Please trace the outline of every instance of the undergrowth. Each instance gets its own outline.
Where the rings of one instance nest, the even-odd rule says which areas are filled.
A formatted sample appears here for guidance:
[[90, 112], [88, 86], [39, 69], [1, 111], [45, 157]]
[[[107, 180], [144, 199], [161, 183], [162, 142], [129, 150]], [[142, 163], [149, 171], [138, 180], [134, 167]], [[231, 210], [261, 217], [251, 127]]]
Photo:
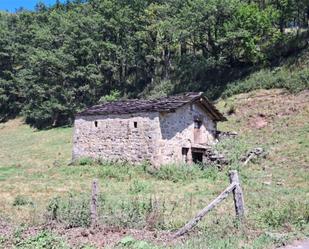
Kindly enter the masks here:
[[196, 179], [208, 179], [213, 181], [217, 179], [218, 168], [214, 166], [209, 165], [209, 167], [202, 165], [195, 164], [193, 165], [188, 165], [184, 164], [180, 165], [170, 164], [172, 165], [164, 165], [159, 168], [159, 169], [152, 172], [152, 176], [160, 180], [166, 180], [174, 182], [188, 181], [192, 181]]
[[309, 202], [305, 203], [293, 202], [288, 202], [283, 205], [283, 207], [279, 208], [277, 207], [273, 208], [273, 207], [263, 212], [260, 216], [260, 220], [262, 220], [263, 224], [269, 226], [267, 227], [275, 228], [279, 228], [289, 224], [295, 225], [301, 229], [303, 229], [306, 224], [309, 224]]
[[[124, 196], [120, 199], [115, 199], [111, 196], [107, 196], [103, 194], [99, 195], [98, 211], [100, 223], [105, 225], [114, 227], [131, 228], [160, 227], [164, 227], [163, 215], [165, 211], [165, 203], [159, 201], [155, 198], [149, 197], [130, 197]], [[51, 199], [47, 207], [47, 217], [49, 221], [52, 220], [62, 223], [68, 228], [75, 227], [90, 227], [90, 210], [89, 206], [90, 200], [90, 196], [77, 194], [62, 198], [58, 197]]]
[[292, 93], [297, 93], [301, 91], [309, 88], [309, 68], [306, 67], [300, 70], [292, 71], [286, 68], [278, 68], [273, 70], [267, 69], [263, 69], [257, 72], [252, 74], [244, 80], [240, 80], [227, 85], [222, 95], [223, 98], [229, 97], [236, 94], [249, 92], [253, 90], [261, 89], [265, 89], [282, 88], [286, 89]]
[[43, 231], [38, 234], [34, 236], [27, 238], [29, 239], [21, 240], [15, 244], [15, 248], [18, 249], [65, 249], [69, 249], [70, 248], [68, 244], [62, 239], [56, 236], [51, 233], [46, 231]]

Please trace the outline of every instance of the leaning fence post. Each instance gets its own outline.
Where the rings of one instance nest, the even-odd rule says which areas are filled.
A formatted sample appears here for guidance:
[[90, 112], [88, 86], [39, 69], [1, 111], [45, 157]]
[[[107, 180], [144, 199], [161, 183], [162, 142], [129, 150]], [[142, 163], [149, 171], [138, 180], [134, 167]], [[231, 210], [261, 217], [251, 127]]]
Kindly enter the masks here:
[[174, 237], [178, 237], [183, 235], [186, 233], [198, 224], [198, 222], [202, 220], [202, 218], [221, 202], [228, 197], [229, 193], [231, 193], [234, 189], [236, 184], [232, 183], [217, 197], [207, 206], [203, 209], [192, 219], [185, 225], [175, 233]]
[[91, 225], [91, 227], [96, 227], [98, 222], [97, 205], [98, 207], [98, 194], [99, 190], [98, 181], [99, 180], [95, 179], [92, 184], [92, 190], [90, 206]]
[[233, 170], [229, 172], [229, 176], [230, 180], [231, 183], [235, 183], [235, 188], [233, 191], [234, 202], [236, 214], [238, 218], [242, 219], [245, 215], [245, 210], [244, 203], [243, 192], [240, 183], [238, 173], [236, 170]]

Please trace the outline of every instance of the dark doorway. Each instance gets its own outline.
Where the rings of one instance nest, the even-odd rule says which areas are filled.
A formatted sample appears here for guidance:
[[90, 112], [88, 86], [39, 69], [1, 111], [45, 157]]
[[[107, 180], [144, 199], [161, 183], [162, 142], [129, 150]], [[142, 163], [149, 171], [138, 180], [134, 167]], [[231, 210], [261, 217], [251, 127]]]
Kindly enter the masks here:
[[188, 154], [189, 148], [182, 148], [182, 156], [183, 162], [187, 163], [188, 161]]
[[192, 159], [194, 163], [202, 163], [203, 161], [203, 153], [201, 152], [192, 152]]

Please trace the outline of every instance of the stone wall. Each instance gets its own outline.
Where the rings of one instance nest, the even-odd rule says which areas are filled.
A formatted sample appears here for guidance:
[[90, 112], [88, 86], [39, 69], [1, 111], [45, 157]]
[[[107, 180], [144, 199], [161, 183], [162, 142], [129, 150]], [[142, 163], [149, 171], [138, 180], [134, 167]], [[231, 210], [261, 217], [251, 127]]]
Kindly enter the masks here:
[[138, 113], [134, 114], [116, 115], [92, 116], [82, 116], [76, 117], [74, 125], [73, 150], [73, 160], [83, 157], [101, 158], [107, 160], [124, 160], [136, 163], [142, 162], [146, 160], [152, 163], [158, 161], [157, 157], [157, 144], [160, 137], [160, 130], [158, 113]]
[[[86, 157], [99, 158], [107, 160], [122, 160], [129, 161], [133, 163], [140, 163], [144, 161], [148, 161], [157, 166], [164, 164], [183, 161], [182, 148], [191, 148], [195, 143], [204, 144], [210, 144], [214, 142], [214, 136], [216, 129], [216, 125], [197, 104], [188, 104], [173, 113], [141, 113], [117, 115], [85, 116], [80, 116], [76, 117], [74, 125], [73, 150], [73, 160], [82, 157]], [[194, 129], [194, 120], [198, 118], [201, 122], [201, 126], [198, 130]]]
[[[212, 144], [215, 142], [216, 124], [215, 122], [211, 120], [198, 104], [188, 104], [173, 113], [160, 114], [159, 119], [160, 117], [161, 138], [159, 152], [160, 156], [161, 164], [166, 163], [179, 162], [183, 161], [182, 148], [189, 148], [193, 147], [197, 144]], [[197, 130], [194, 129], [194, 120], [199, 119], [201, 122], [201, 127]]]

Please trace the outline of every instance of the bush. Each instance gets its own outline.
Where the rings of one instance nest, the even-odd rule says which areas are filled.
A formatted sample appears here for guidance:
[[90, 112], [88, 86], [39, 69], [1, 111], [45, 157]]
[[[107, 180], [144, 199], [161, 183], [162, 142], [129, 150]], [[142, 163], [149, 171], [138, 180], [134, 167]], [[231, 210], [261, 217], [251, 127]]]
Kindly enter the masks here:
[[69, 198], [61, 198], [57, 197], [52, 199], [49, 203], [47, 207], [48, 215], [47, 215], [49, 219], [56, 220], [63, 223], [69, 227], [88, 227], [90, 224], [90, 209], [89, 207], [90, 199], [85, 196], [81, 195], [82, 196], [76, 196], [70, 195]]
[[118, 90], [112, 90], [110, 93], [110, 94], [103, 96], [100, 98], [99, 103], [103, 103], [117, 101], [119, 98], [120, 100], [121, 92]]
[[15, 206], [33, 205], [33, 203], [29, 198], [24, 196], [19, 195], [17, 196], [16, 196], [14, 200], [12, 205]]
[[91, 165], [95, 164], [95, 160], [93, 158], [87, 157], [82, 157], [78, 159], [76, 163], [79, 165], [83, 166], [87, 165]]
[[22, 249], [34, 249], [32, 248], [39, 249], [56, 249], [54, 248], [61, 249], [69, 249], [70, 247], [61, 239], [46, 231], [42, 231], [44, 232], [41, 232], [37, 235], [29, 238], [25, 240], [23, 240], [16, 244], [15, 248]]

